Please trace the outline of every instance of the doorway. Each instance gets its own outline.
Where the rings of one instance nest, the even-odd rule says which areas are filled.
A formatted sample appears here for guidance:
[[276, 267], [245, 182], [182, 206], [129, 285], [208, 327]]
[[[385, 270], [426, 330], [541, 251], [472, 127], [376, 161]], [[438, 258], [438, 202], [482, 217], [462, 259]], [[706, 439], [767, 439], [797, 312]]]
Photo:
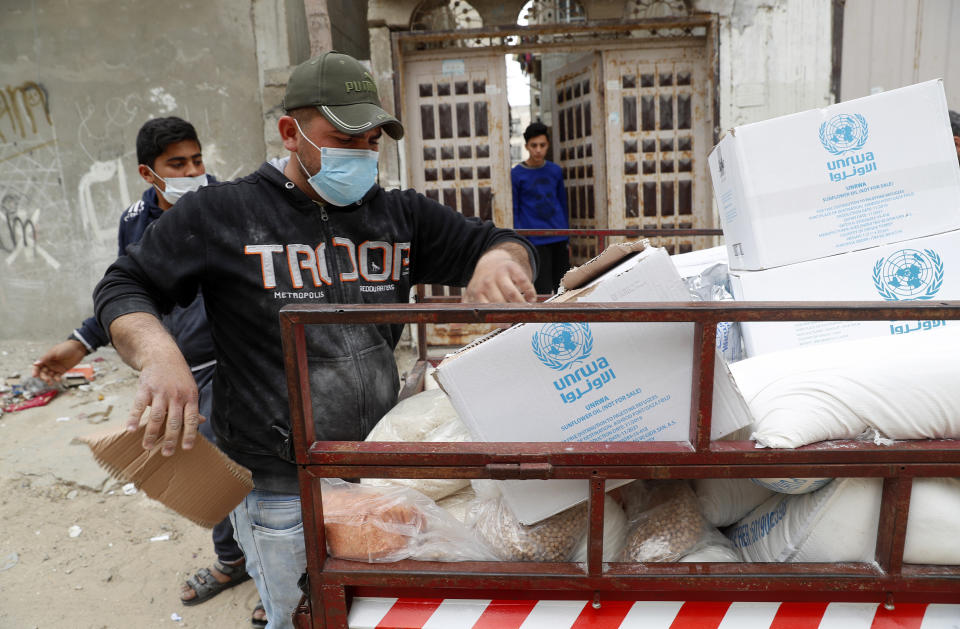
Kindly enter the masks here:
[[[707, 158], [716, 140], [717, 20], [713, 15], [694, 15], [668, 22], [661, 20], [592, 24], [587, 22], [423, 33], [407, 32], [393, 34], [402, 119], [407, 123], [404, 151], [408, 184], [465, 215], [491, 219], [499, 226], [513, 227], [509, 169], [526, 155], [511, 155], [511, 136], [521, 136], [527, 120], [544, 122], [550, 130], [552, 160], [563, 168], [571, 229], [675, 230], [651, 240], [676, 254], [717, 244], [715, 236], [686, 236], [682, 231], [716, 228]], [[507, 61], [523, 59], [531, 84], [524, 111], [520, 111], [508, 89]], [[572, 263], [580, 264], [599, 253], [595, 237], [571, 237]], [[471, 340], [453, 325], [440, 333], [440, 344], [455, 344]], [[457, 297], [459, 290], [428, 286], [427, 295]]]

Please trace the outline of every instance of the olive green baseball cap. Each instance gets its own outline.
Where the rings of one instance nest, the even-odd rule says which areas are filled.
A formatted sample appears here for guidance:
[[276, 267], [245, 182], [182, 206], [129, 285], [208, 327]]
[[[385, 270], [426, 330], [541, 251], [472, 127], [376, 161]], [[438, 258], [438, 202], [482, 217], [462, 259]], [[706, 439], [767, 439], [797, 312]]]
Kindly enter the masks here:
[[335, 51], [328, 51], [295, 67], [288, 80], [283, 105], [286, 111], [313, 106], [338, 130], [349, 135], [357, 135], [381, 126], [389, 136], [396, 140], [401, 139], [404, 133], [403, 126], [397, 118], [382, 109], [375, 81], [369, 70], [352, 56]]

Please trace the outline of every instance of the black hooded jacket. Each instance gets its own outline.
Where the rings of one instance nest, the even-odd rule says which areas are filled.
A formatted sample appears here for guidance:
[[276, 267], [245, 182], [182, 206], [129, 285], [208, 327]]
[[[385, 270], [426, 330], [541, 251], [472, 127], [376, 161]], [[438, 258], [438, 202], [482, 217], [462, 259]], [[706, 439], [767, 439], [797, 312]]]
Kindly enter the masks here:
[[[413, 191], [386, 191], [375, 185], [359, 203], [345, 208], [315, 203], [282, 174], [283, 161], [263, 164], [255, 173], [234, 181], [209, 185], [186, 196], [149, 226], [139, 243], [133, 245], [108, 270], [95, 291], [96, 315], [105, 331], [116, 317], [132, 312], [164, 313], [177, 304], [188, 305], [202, 289], [218, 362], [214, 385], [214, 424], [220, 449], [252, 471], [256, 488], [297, 494], [298, 487], [290, 440], [289, 412], [278, 313], [287, 304], [324, 303], [407, 303], [412, 285], [426, 283], [466, 286], [483, 251], [507, 239], [525, 244], [535, 267], [534, 249], [515, 233], [475, 219], [469, 219]], [[315, 430], [319, 440], [363, 440], [379, 419], [395, 404], [400, 384], [393, 354], [402, 327], [381, 325], [322, 326], [308, 326], [306, 334]]]
[[[174, 338], [195, 375], [203, 372], [215, 363], [212, 340], [206, 323], [202, 295], [198, 294], [196, 299], [185, 307], [176, 307], [163, 317], [163, 324]], [[127, 208], [121, 215], [118, 232], [118, 255], [123, 256], [127, 246], [138, 241], [148, 226], [165, 212], [158, 204], [157, 190], [152, 186], [144, 191], [141, 199]], [[101, 327], [95, 317], [89, 317], [68, 337], [79, 341], [91, 352], [110, 342], [107, 334]], [[211, 176], [207, 176], [210, 182], [217, 181]]]

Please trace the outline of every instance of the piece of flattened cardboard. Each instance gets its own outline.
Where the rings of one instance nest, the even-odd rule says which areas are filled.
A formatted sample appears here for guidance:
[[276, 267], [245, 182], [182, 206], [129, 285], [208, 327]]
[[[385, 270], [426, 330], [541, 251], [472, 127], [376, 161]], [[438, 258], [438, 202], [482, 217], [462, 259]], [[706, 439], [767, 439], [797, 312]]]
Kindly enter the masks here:
[[223, 520], [253, 488], [252, 475], [250, 471], [234, 462], [199, 433], [193, 448], [188, 451], [178, 447], [173, 455], [168, 457], [161, 455], [159, 444], [148, 451], [141, 447], [147, 424], [141, 424], [137, 430], [130, 432], [123, 428], [80, 438], [90, 448], [97, 462], [109, 472], [112, 477], [123, 482], [131, 482], [149, 496], [199, 525], [210, 528]]

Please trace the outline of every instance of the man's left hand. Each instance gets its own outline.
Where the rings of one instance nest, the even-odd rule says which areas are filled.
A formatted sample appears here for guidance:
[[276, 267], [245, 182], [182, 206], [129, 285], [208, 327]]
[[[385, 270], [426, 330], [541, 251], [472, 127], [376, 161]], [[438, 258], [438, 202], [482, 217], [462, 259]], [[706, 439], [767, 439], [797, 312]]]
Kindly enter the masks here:
[[536, 291], [532, 282], [532, 273], [526, 248], [519, 244], [510, 242], [494, 247], [484, 253], [478, 261], [462, 299], [463, 303], [498, 303], [511, 302], [515, 303], [536, 302]]

